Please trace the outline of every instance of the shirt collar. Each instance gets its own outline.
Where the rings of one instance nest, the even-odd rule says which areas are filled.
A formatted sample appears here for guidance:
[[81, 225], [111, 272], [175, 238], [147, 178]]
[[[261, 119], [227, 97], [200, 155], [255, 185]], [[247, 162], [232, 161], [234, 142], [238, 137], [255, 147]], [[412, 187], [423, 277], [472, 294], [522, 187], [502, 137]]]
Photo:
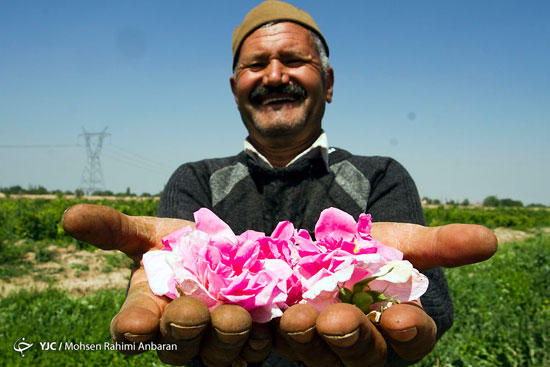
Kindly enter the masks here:
[[[328, 141], [325, 132], [322, 132], [315, 142], [308, 148], [292, 159], [286, 166], [287, 167], [304, 159], [309, 158], [321, 157], [323, 160], [328, 170], [329, 169], [328, 156], [331, 150], [328, 146]], [[273, 167], [266, 157], [259, 152], [249, 141], [248, 139], [245, 139], [244, 144], [244, 149], [247, 154], [254, 159], [256, 163], [273, 169]]]

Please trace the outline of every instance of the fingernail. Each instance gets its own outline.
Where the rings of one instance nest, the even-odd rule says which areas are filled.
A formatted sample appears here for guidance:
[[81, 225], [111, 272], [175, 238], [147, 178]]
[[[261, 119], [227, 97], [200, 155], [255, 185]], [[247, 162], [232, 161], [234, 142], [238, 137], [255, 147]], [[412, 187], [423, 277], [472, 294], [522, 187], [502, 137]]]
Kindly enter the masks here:
[[386, 330], [387, 334], [393, 339], [397, 341], [406, 342], [411, 340], [416, 336], [418, 332], [416, 327], [412, 327], [412, 328], [401, 330]]
[[123, 334], [126, 339], [131, 342], [144, 342], [150, 340], [153, 336], [153, 334], [133, 334], [129, 332], [127, 332]]
[[332, 335], [322, 334], [326, 341], [335, 346], [343, 348], [349, 347], [353, 345], [358, 341], [360, 333], [359, 327], [350, 333], [343, 335]]
[[181, 339], [185, 340], [192, 339], [196, 337], [203, 331], [207, 324], [198, 325], [194, 326], [187, 326], [179, 325], [175, 323], [169, 323], [172, 336], [177, 339]]
[[266, 348], [270, 343], [271, 341], [268, 339], [248, 339], [248, 344], [250, 347], [252, 349], [256, 351], [262, 350]]
[[231, 367], [247, 367], [247, 362], [240, 356], [231, 363]]
[[294, 332], [289, 332], [285, 334], [287, 335], [295, 341], [299, 343], [306, 343], [310, 342], [313, 338], [316, 332], [316, 327], [314, 326], [304, 331]]
[[214, 329], [216, 336], [220, 342], [225, 343], [235, 343], [242, 340], [245, 337], [249, 334], [249, 330], [247, 330], [240, 332], [224, 332], [216, 328], [214, 328]]

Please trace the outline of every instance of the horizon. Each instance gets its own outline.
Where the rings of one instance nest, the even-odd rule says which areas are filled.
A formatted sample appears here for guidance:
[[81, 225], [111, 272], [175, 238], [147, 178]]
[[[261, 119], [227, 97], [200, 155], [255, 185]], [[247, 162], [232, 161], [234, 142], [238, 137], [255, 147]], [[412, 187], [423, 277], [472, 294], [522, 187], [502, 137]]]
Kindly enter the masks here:
[[[36, 185], [50, 190], [73, 191], [79, 187], [87, 158], [82, 129], [95, 134], [108, 127], [100, 157], [106, 190], [153, 194], [161, 191], [175, 169], [186, 162], [238, 154], [246, 134], [229, 87], [232, 31], [258, 1], [190, 3], [175, 1], [96, 2], [38, 1], [15, 2], [0, 0], [0, 187]], [[521, 4], [512, 1], [458, 2], [421, 1], [404, 3], [350, 1], [342, 4], [309, 0], [290, 2], [312, 14], [330, 47], [330, 62], [335, 71], [334, 103], [328, 105], [322, 122], [330, 144], [360, 155], [381, 155], [394, 157], [411, 173], [421, 198], [476, 202], [491, 195], [550, 206], [550, 156], [547, 145], [550, 140], [550, 21], [550, 2], [537, 1]]]

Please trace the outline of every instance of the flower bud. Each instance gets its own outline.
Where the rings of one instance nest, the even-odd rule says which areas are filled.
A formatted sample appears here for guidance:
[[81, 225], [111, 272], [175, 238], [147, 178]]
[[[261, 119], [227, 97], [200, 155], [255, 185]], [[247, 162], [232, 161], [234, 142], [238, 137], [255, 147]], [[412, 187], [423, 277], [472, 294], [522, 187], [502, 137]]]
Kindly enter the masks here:
[[352, 303], [352, 300], [353, 294], [351, 290], [347, 288], [341, 288], [339, 289], [338, 298], [344, 303]]
[[365, 292], [358, 292], [360, 293], [355, 293], [352, 298], [352, 303], [364, 312], [365, 314], [371, 311], [370, 307], [373, 303], [373, 297], [369, 294]]

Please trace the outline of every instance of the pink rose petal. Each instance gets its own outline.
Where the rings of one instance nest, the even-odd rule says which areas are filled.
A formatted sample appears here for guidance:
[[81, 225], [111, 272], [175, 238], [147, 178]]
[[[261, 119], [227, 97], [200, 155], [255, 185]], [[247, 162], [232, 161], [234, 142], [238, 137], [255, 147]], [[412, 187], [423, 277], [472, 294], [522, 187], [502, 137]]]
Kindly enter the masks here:
[[349, 241], [353, 241], [356, 230], [356, 223], [352, 216], [345, 212], [334, 208], [330, 208], [322, 211], [315, 227], [315, 237], [318, 241], [329, 237], [335, 239], [343, 239]]
[[222, 241], [227, 240], [231, 242], [236, 242], [236, 237], [234, 233], [229, 226], [218, 217], [211, 211], [205, 208], [201, 208], [196, 212], [194, 213], [195, 223], [195, 228], [210, 235], [214, 241]]

